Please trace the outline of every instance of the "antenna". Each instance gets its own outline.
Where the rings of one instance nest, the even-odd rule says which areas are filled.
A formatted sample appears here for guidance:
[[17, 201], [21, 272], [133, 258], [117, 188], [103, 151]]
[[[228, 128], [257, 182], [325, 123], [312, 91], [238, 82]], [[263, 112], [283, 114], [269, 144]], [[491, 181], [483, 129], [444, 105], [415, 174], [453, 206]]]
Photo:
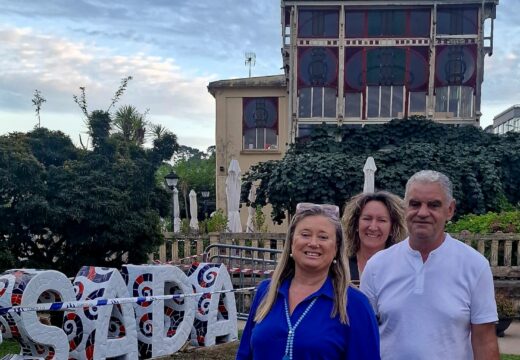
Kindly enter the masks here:
[[251, 70], [252, 66], [255, 66], [256, 60], [256, 54], [253, 52], [246, 52], [245, 55], [245, 64], [246, 66], [249, 65], [249, 77], [251, 77]]

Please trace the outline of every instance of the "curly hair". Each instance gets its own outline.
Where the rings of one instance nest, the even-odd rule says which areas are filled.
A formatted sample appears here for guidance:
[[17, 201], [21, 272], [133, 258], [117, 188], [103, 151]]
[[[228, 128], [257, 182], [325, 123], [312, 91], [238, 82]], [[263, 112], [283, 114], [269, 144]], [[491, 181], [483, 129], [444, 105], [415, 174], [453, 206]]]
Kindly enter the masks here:
[[366, 204], [371, 201], [379, 201], [385, 205], [390, 215], [391, 229], [389, 236], [385, 244], [385, 249], [402, 240], [406, 237], [407, 233], [405, 222], [405, 214], [403, 200], [398, 196], [386, 191], [380, 191], [373, 193], [361, 193], [353, 197], [346, 203], [342, 219], [343, 224], [345, 231], [347, 257], [352, 257], [359, 251], [361, 242], [358, 231], [359, 220], [362, 212]]

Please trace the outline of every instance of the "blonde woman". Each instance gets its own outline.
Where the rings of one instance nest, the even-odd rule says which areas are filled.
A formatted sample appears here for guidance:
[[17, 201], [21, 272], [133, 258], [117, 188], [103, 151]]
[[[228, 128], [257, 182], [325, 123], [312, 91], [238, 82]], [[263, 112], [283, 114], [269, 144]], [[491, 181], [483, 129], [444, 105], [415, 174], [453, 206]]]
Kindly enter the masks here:
[[358, 290], [348, 286], [350, 281], [343, 232], [339, 216], [339, 208], [334, 205], [320, 205], [300, 202], [290, 225], [283, 252], [271, 280], [264, 281], [258, 287], [242, 337], [236, 359], [247, 359], [362, 359], [366, 360], [379, 359], [379, 335], [376, 319], [367, 298]]
[[358, 283], [367, 262], [375, 253], [389, 247], [402, 240], [406, 237], [406, 230], [403, 200], [396, 195], [385, 191], [380, 191], [373, 193], [362, 193], [355, 196], [346, 204], [342, 220], [345, 231], [346, 243], [346, 252], [348, 257], [351, 279], [354, 283]]

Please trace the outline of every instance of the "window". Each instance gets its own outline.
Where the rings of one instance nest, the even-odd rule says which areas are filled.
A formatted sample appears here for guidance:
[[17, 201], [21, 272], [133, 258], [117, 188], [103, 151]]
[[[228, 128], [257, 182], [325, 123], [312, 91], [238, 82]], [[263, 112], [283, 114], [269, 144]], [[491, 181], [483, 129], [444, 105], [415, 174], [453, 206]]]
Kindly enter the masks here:
[[361, 103], [362, 99], [361, 92], [346, 92], [345, 95], [344, 104], [345, 112], [344, 116], [347, 118], [361, 118], [361, 111], [362, 107]]
[[338, 69], [338, 48], [320, 47], [307, 47], [298, 49], [298, 88], [307, 87], [337, 87]]
[[311, 135], [315, 128], [316, 129], [321, 125], [315, 124], [298, 124], [297, 141], [300, 142], [306, 142], [311, 140]]
[[436, 113], [442, 117], [449, 118], [453, 117], [458, 118], [469, 118], [473, 116], [473, 88], [465, 86], [448, 86], [444, 87], [435, 88], [436, 92], [435, 100], [436, 98], [435, 109]]
[[338, 38], [339, 30], [339, 9], [308, 9], [304, 8], [299, 10], [298, 17], [298, 37], [313, 38]]
[[403, 112], [404, 86], [367, 86], [367, 118], [395, 118], [400, 116]]
[[404, 10], [370, 10], [366, 12], [368, 16], [367, 21], [368, 37], [394, 36], [404, 36], [406, 32], [406, 15]]
[[307, 48], [298, 48], [298, 113], [299, 117], [307, 118], [316, 117], [325, 117], [336, 118], [337, 91], [338, 71], [338, 49], [325, 47], [311, 47]]
[[426, 92], [410, 92], [409, 95], [409, 112], [411, 115], [424, 114], [425, 114], [426, 110]]
[[449, 85], [465, 85], [475, 87], [476, 83], [476, 46], [472, 45], [468, 45], [466, 46], [437, 46], [435, 79], [435, 86], [437, 87]]
[[[428, 61], [429, 57], [429, 47], [381, 47], [375, 48], [347, 47], [345, 51], [345, 117], [361, 117], [364, 99], [366, 108], [366, 118], [389, 118], [404, 117], [404, 97], [409, 95], [409, 111], [413, 113], [425, 113], [426, 105], [426, 94], [428, 89], [429, 71]], [[366, 91], [366, 96], [361, 95]]]
[[439, 8], [437, 12], [437, 34], [442, 35], [469, 35], [478, 33], [478, 12], [477, 8], [451, 7]]
[[430, 37], [430, 11], [426, 9], [419, 9], [417, 10], [410, 10], [409, 17], [410, 15], [409, 26], [409, 30], [407, 35], [411, 37]]
[[243, 149], [278, 149], [278, 98], [269, 97], [263, 98], [243, 98]]
[[299, 117], [303, 118], [318, 117], [329, 117], [336, 118], [336, 106], [337, 96], [336, 89], [321, 87], [309, 87], [300, 89], [298, 98], [299, 104]]
[[383, 47], [383, 48], [367, 49], [367, 78], [366, 80], [368, 85], [401, 85], [405, 83], [406, 61], [406, 50], [402, 48]]
[[360, 38], [364, 37], [365, 33], [365, 24], [366, 26], [365, 17], [365, 11], [347, 11], [345, 14], [345, 26], [346, 36], [350, 38]]
[[430, 37], [430, 9], [400, 9], [384, 10], [380, 10], [347, 10], [345, 14], [345, 37], [350, 38], [381, 37]]

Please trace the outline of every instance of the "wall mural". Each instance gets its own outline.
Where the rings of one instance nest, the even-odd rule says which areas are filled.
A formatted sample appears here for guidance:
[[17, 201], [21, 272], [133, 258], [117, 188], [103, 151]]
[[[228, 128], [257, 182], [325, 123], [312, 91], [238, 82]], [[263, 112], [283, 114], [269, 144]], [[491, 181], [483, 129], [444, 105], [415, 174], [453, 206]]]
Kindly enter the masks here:
[[[25, 269], [10, 270], [0, 275], [0, 311], [4, 310], [0, 320], [3, 338], [13, 338], [20, 343], [22, 356], [61, 360], [72, 359], [102, 359], [116, 357], [128, 359], [151, 358], [175, 353], [188, 341], [197, 346], [210, 346], [220, 342], [236, 341], [238, 335], [235, 298], [230, 277], [225, 265], [209, 263], [193, 263], [187, 274], [173, 265], [125, 265], [119, 273], [118, 269], [83, 266], [72, 282], [63, 274], [57, 271]], [[27, 310], [12, 312], [4, 311], [14, 306], [33, 307], [43, 303], [54, 303], [50, 307], [59, 311], [40, 312]], [[86, 306], [71, 310], [74, 301], [95, 301], [102, 306]], [[164, 300], [142, 301], [142, 297], [173, 295]], [[42, 321], [43, 315], [48, 315], [48, 321]], [[173, 296], [187, 293], [189, 296]], [[61, 328], [51, 324], [62, 324]]]

